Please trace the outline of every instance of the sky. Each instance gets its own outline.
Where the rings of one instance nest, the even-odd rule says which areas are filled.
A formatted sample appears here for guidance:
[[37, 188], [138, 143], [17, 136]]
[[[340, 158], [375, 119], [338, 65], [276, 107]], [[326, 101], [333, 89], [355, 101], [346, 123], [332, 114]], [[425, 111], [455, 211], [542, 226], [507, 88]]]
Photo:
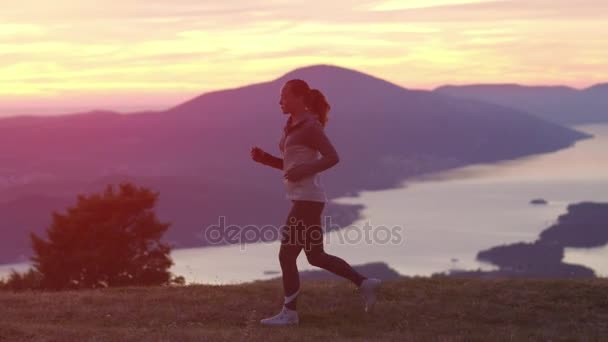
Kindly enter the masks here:
[[247, 0], [52, 0], [0, 0], [0, 116], [11, 114], [49, 114], [72, 110], [97, 109], [130, 110], [166, 108], [204, 92], [272, 80], [296, 68], [316, 64], [329, 64], [358, 70], [387, 80], [407, 88], [430, 89], [446, 84], [494, 83], [516, 83], [530, 85], [561, 84], [581, 88], [608, 80], [608, 0], [521, 0], [503, 1], [479, 0], [330, 0], [269, 0], [265, 1]]

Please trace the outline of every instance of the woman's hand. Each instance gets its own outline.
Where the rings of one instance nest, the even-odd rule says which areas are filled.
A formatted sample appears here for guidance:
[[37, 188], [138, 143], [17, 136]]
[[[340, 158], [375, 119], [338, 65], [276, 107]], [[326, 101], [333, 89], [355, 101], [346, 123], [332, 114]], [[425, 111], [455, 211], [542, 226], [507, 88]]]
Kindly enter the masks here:
[[260, 163], [263, 161], [265, 154], [265, 152], [260, 148], [256, 146], [253, 146], [250, 153], [253, 160]]
[[313, 165], [305, 163], [303, 164], [297, 165], [288, 170], [284, 174], [284, 178], [289, 181], [296, 182], [306, 177], [313, 175], [316, 171]]

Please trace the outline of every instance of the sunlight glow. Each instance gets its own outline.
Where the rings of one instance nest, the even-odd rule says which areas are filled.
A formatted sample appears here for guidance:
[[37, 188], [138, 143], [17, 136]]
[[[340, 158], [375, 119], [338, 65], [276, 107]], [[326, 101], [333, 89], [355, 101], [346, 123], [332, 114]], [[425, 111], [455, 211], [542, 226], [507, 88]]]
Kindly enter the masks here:
[[568, 0], [554, 0], [549, 7], [544, 2], [465, 0], [424, 0], [403, 1], [337, 0], [330, 3], [311, 0], [226, 1], [152, 0], [144, 3], [137, 0], [108, 1], [102, 6], [91, 0], [58, 0], [54, 2], [23, 0], [0, 10], [0, 115], [5, 115], [4, 107], [16, 108], [21, 104], [50, 97], [57, 98], [75, 96], [93, 96], [104, 93], [98, 104], [116, 103], [130, 96], [158, 100], [166, 96], [167, 106], [177, 95], [193, 96], [206, 91], [271, 80], [299, 67], [315, 64], [333, 64], [362, 71], [406, 87], [428, 89], [445, 84], [488, 83], [555, 84], [583, 87], [608, 80], [608, 29], [605, 23], [608, 18], [608, 1], [586, 0], [576, 4]]

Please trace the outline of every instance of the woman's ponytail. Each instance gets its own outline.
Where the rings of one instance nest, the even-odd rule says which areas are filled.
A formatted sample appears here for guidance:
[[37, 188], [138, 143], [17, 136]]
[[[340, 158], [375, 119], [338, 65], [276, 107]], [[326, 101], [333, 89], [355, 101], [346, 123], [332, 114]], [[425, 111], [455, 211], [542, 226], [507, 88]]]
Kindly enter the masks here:
[[321, 124], [325, 127], [328, 120], [328, 115], [331, 108], [325, 97], [321, 91], [317, 89], [311, 89], [309, 92], [307, 105], [311, 111], [317, 115], [319, 120]]
[[288, 83], [293, 93], [299, 96], [303, 96], [305, 104], [311, 112], [318, 116], [319, 123], [320, 122], [324, 128], [328, 120], [328, 114], [331, 108], [325, 97], [319, 89], [311, 89], [305, 81], [300, 79], [292, 79], [286, 82]]

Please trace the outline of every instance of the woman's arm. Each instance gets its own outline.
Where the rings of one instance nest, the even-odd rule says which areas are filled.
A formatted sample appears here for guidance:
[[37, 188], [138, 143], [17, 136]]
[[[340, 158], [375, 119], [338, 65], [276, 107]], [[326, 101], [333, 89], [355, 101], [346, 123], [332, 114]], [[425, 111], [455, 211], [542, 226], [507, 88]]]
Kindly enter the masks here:
[[325, 134], [323, 127], [320, 122], [315, 120], [315, 123], [306, 126], [306, 132], [302, 132], [306, 135], [306, 144], [311, 147], [318, 150], [323, 157], [314, 161], [301, 164], [294, 167], [284, 173], [284, 177], [291, 181], [297, 181], [301, 179], [323, 171], [330, 168], [339, 162], [339, 157], [333, 145]]
[[267, 165], [277, 169], [283, 170], [283, 159], [281, 158], [276, 157], [264, 151], [263, 158], [261, 162], [265, 165]]
[[321, 172], [334, 166], [339, 162], [339, 155], [331, 142], [327, 136], [321, 123], [315, 120], [314, 124], [310, 125], [307, 136], [309, 139], [310, 146], [318, 150], [322, 156], [322, 158], [310, 163], [311, 172], [316, 173]]
[[283, 171], [283, 159], [274, 156], [266, 152], [260, 148], [254, 145], [251, 150], [251, 156], [253, 160], [259, 163], [279, 169]]

